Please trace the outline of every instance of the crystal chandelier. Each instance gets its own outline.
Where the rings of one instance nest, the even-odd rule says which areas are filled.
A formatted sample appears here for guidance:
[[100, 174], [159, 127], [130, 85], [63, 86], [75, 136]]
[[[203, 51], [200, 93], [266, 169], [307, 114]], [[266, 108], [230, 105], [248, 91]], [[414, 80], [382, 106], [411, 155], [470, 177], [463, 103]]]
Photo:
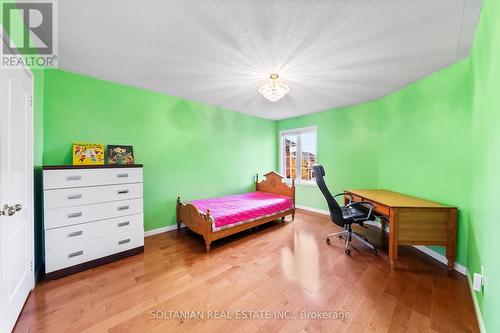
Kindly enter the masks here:
[[288, 85], [280, 81], [278, 74], [271, 74], [269, 79], [259, 88], [259, 92], [267, 99], [272, 102], [276, 102], [287, 94], [290, 90]]

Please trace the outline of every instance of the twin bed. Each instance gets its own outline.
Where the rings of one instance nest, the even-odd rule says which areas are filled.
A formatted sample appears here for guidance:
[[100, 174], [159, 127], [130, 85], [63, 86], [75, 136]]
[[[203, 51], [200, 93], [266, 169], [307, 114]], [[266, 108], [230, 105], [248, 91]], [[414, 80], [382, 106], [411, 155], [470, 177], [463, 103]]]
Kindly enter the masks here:
[[208, 253], [212, 241], [234, 234], [277, 219], [284, 220], [287, 215], [291, 215], [293, 221], [295, 213], [295, 187], [293, 181], [291, 187], [283, 182], [283, 177], [273, 171], [264, 175], [265, 179], [260, 182], [256, 178], [256, 191], [247, 193], [203, 200], [195, 200], [184, 203], [179, 196], [177, 203], [177, 228], [180, 228], [182, 223], [192, 231], [203, 236]]

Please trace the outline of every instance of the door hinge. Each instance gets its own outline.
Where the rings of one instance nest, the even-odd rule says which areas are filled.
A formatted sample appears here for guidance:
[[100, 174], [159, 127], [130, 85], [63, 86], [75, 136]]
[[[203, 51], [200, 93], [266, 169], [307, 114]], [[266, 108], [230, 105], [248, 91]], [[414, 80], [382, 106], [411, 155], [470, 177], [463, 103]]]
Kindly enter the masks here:
[[30, 261], [30, 271], [33, 272], [33, 261]]
[[30, 106], [33, 106], [33, 96], [30, 96]]

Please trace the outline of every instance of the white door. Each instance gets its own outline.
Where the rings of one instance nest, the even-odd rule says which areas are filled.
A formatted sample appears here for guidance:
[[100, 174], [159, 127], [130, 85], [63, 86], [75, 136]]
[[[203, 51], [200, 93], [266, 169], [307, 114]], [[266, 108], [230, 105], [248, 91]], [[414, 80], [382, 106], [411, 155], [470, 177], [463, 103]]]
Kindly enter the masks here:
[[33, 192], [33, 120], [32, 101], [33, 83], [32, 74], [20, 69], [8, 70], [0, 68], [0, 326], [0, 332], [10, 332], [14, 326], [28, 295], [34, 284], [34, 276], [32, 266], [34, 254]]

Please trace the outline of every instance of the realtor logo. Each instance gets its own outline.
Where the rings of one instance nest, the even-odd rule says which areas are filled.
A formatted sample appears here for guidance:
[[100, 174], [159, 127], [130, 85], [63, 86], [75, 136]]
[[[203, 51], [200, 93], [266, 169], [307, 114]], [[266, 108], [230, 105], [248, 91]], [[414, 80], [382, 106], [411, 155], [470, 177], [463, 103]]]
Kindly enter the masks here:
[[51, 1], [42, 1], [36, 2], [18, 1], [16, 2], [2, 2], [2, 38], [1, 67], [6, 68], [19, 68], [28, 67], [32, 68], [49, 67], [57, 67], [57, 17], [56, 4]]

